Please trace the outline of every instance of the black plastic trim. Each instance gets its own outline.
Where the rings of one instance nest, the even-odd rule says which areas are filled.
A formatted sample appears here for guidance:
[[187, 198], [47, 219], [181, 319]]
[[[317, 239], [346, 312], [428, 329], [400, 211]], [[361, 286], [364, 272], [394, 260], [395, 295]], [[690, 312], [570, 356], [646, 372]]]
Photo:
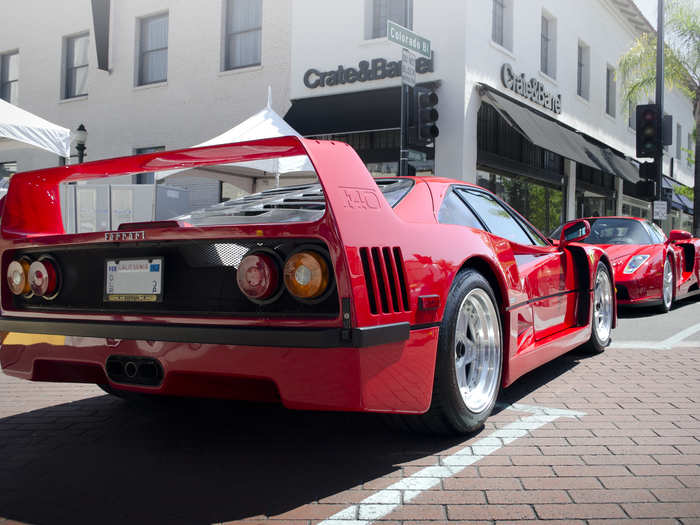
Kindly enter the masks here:
[[252, 346], [327, 348], [348, 347], [361, 348], [409, 340], [410, 326], [407, 322], [352, 329], [332, 328], [256, 328], [221, 326], [127, 323], [111, 322], [73, 321], [0, 317], [0, 331], [24, 333], [136, 340], [150, 340], [174, 342]]

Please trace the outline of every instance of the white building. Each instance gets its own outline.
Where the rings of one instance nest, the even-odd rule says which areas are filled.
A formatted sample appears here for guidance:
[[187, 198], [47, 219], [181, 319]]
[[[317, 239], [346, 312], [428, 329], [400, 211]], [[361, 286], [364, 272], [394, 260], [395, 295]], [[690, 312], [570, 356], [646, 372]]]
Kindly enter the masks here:
[[[0, 92], [23, 108], [74, 130], [82, 122], [88, 130], [87, 160], [125, 155], [151, 148], [175, 149], [197, 144], [228, 129], [265, 106], [268, 86], [272, 86], [273, 107], [304, 135], [332, 137], [352, 143], [373, 173], [394, 173], [397, 167], [400, 77], [395, 76], [402, 51], [382, 35], [388, 16], [432, 41], [433, 59], [418, 62], [418, 83], [429, 83], [439, 96], [439, 135], [433, 147], [416, 147], [415, 170], [484, 184], [506, 198], [544, 230], [576, 215], [618, 213], [649, 215], [649, 203], [640, 198], [632, 128], [613, 72], [619, 58], [638, 34], [651, 29], [631, 0], [478, 0], [209, 0], [203, 3], [181, 0], [120, 0], [104, 11], [107, 0], [69, 0], [54, 2], [9, 0], [5, 3], [0, 38]], [[673, 116], [673, 144], [668, 148], [665, 171], [679, 183], [693, 185], [686, 151], [694, 125], [691, 103], [677, 92], [666, 92], [665, 112]], [[41, 152], [0, 152], [5, 168], [24, 170], [58, 164], [58, 159]], [[108, 11], [108, 72], [98, 69], [97, 50]], [[524, 91], [533, 78], [546, 107], [519, 94], [520, 75], [525, 75]], [[679, 214], [667, 227], [687, 226]], [[148, 182], [148, 176], [130, 182]]]

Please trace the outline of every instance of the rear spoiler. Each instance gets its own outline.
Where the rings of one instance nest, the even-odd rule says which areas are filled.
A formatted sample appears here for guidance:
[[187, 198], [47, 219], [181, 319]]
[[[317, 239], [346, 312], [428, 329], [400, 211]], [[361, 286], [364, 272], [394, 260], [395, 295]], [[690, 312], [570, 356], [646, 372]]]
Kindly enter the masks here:
[[315, 169], [323, 188], [328, 208], [338, 227], [343, 241], [358, 246], [364, 230], [357, 221], [364, 217], [374, 230], [385, 230], [390, 235], [398, 219], [384, 198], [370, 174], [354, 150], [347, 143], [306, 139], [291, 136], [237, 143], [177, 150], [110, 159], [15, 174], [11, 180], [2, 211], [2, 224], [0, 230], [3, 238], [22, 238], [64, 234], [60, 205], [59, 187], [61, 183], [164, 170], [186, 169], [215, 164], [234, 163], [302, 155], [308, 156]]

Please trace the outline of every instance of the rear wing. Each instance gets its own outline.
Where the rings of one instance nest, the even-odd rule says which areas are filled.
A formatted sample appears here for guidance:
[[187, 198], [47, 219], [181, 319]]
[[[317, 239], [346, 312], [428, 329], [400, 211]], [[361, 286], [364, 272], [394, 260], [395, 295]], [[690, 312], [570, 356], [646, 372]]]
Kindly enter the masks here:
[[376, 228], [391, 234], [391, 227], [398, 219], [355, 151], [347, 144], [340, 142], [312, 140], [290, 136], [237, 143], [152, 153], [20, 173], [13, 175], [4, 203], [0, 232], [3, 238], [23, 238], [65, 234], [61, 212], [59, 187], [61, 183], [66, 183], [148, 172], [189, 169], [216, 164], [245, 162], [304, 155], [309, 158], [317, 174], [325, 196], [327, 211], [335, 221], [343, 242], [357, 243], [366, 229], [357, 227], [360, 216], [370, 221], [376, 234]]

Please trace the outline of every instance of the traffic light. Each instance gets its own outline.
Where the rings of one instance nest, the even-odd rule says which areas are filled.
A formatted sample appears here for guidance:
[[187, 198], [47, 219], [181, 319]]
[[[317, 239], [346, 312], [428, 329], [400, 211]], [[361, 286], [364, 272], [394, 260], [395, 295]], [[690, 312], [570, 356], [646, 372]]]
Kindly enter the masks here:
[[414, 87], [414, 102], [417, 144], [424, 145], [432, 143], [439, 134], [439, 130], [436, 124], [439, 116], [436, 106], [438, 102], [438, 96], [433, 88], [421, 86]]
[[645, 105], [638, 105], [636, 108], [636, 156], [639, 158], [653, 158], [660, 154], [662, 142], [661, 133], [662, 129], [658, 106], [654, 104], [649, 104]]

